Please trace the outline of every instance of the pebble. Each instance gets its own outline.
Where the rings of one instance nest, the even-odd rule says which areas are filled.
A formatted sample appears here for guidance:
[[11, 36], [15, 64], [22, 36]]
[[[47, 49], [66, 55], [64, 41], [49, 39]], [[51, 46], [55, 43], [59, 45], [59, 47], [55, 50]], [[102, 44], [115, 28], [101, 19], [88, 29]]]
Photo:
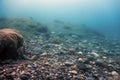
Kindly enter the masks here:
[[83, 63], [78, 63], [78, 65], [77, 66], [79, 70], [88, 70], [87, 66]]
[[29, 68], [33, 67], [31, 65], [27, 65], [28, 69]]
[[91, 77], [88, 77], [84, 80], [95, 80], [94, 77], [90, 76]]
[[4, 71], [0, 71], [0, 75], [4, 73]]
[[119, 76], [118, 72], [114, 71], [111, 72], [111, 73], [114, 78], [118, 78]]
[[20, 79], [23, 80], [29, 80], [30, 76], [31, 75], [23, 74], [21, 76], [20, 74]]
[[109, 66], [101, 59], [97, 59], [95, 63], [97, 63], [95, 64], [104, 68], [107, 68], [108, 70]]
[[80, 51], [76, 53], [79, 55], [83, 55], [83, 53], [84, 52]]
[[69, 48], [68, 53], [72, 55], [75, 54], [75, 49], [73, 48]]
[[87, 61], [95, 61], [97, 59], [95, 57], [91, 55], [87, 55]]
[[49, 66], [51, 64], [47, 61], [45, 61], [44, 64], [44, 66]]
[[90, 61], [91, 66], [92, 65], [95, 65], [95, 61]]
[[83, 58], [83, 54], [80, 50], [78, 53], [77, 51], [77, 54], [79, 58]]
[[64, 65], [68, 67], [73, 66], [75, 64], [72, 62], [65, 62]]
[[78, 62], [83, 62], [85, 61], [81, 58], [78, 58]]
[[12, 75], [16, 75], [16, 72], [14, 71], [10, 74]]
[[6, 76], [6, 80], [14, 80], [14, 76], [9, 74], [7, 75]]
[[73, 71], [69, 71], [69, 73], [73, 74], [77, 74], [77, 71], [75, 70], [71, 70]]
[[36, 55], [34, 55], [29, 59], [33, 60], [37, 60], [38, 59]]
[[89, 54], [97, 58], [98, 56], [99, 58], [99, 54], [95, 52], [92, 52]]
[[72, 70], [76, 70], [78, 68], [76, 67], [78, 66], [74, 65], [70, 67]]
[[86, 64], [86, 68], [88, 69], [92, 69], [92, 66], [88, 64]]
[[48, 53], [45, 52], [40, 55], [43, 57], [49, 56], [48, 55]]
[[104, 60], [108, 58], [105, 56], [102, 57]]

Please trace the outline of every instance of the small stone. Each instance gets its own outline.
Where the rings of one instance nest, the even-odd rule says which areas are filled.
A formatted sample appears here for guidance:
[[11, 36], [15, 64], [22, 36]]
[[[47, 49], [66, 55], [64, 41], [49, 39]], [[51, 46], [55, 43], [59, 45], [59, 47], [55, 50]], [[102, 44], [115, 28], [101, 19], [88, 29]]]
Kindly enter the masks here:
[[88, 70], [88, 69], [84, 63], [79, 63], [77, 66], [79, 70], [86, 70], [84, 71]]
[[75, 65], [71, 66], [70, 68], [73, 70], [77, 69], [77, 66]]
[[81, 58], [79, 58], [78, 60], [79, 62], [83, 62], [85, 61]]
[[77, 53], [78, 57], [81, 58], [83, 57], [83, 53], [80, 51], [78, 52]]
[[14, 71], [10, 74], [12, 75], [16, 75], [16, 72]]
[[46, 57], [48, 54], [45, 52], [41, 54], [42, 57]]
[[95, 61], [97, 59], [95, 57], [91, 55], [87, 55], [87, 61]]
[[12, 75], [6, 75], [6, 79], [9, 80], [14, 80], [14, 76]]
[[95, 52], [91, 52], [90, 54], [95, 57], [99, 57], [99, 54]]
[[111, 63], [115, 61], [111, 59], [110, 59], [109, 58], [108, 63]]
[[110, 66], [105, 62], [103, 62], [105, 61], [101, 59], [97, 59], [95, 62], [95, 64], [98, 66], [102, 66], [100, 67], [106, 68], [110, 70], [112, 70], [112, 67]]
[[88, 77], [84, 80], [95, 80], [95, 78], [91, 76], [89, 77]]
[[25, 74], [25, 71], [21, 71], [20, 74]]
[[81, 42], [85, 43], [89, 40], [84, 40]]
[[75, 70], [71, 70], [73, 71], [69, 71], [69, 73], [73, 74], [77, 74], [77, 71]]
[[0, 75], [4, 73], [4, 71], [0, 71]]
[[31, 65], [27, 65], [28, 69], [29, 68], [33, 67]]
[[112, 71], [111, 73], [114, 78], [118, 78], [119, 76], [119, 75], [116, 71]]
[[31, 75], [24, 74], [20, 75], [20, 79], [23, 80], [27, 80], [31, 77], [29, 76]]
[[45, 70], [45, 67], [41, 67], [41, 70]]
[[92, 65], [95, 65], [95, 61], [90, 61], [91, 66]]
[[76, 53], [79, 55], [83, 55], [83, 52], [80, 51]]
[[105, 56], [102, 57], [104, 60], [108, 58]]
[[68, 54], [69, 53], [70, 54], [74, 54], [75, 53], [75, 49], [73, 48], [69, 48]]
[[92, 69], [92, 66], [88, 64], [86, 64], [86, 68], [88, 69]]
[[47, 61], [45, 61], [44, 64], [45, 66], [49, 66], [51, 64]]
[[4, 75], [0, 75], [0, 80], [5, 80], [5, 79]]
[[68, 67], [75, 65], [72, 63], [74, 62], [65, 62], [64, 65]]
[[35, 55], [34, 55], [29, 59], [33, 60], [37, 60], [37, 56]]

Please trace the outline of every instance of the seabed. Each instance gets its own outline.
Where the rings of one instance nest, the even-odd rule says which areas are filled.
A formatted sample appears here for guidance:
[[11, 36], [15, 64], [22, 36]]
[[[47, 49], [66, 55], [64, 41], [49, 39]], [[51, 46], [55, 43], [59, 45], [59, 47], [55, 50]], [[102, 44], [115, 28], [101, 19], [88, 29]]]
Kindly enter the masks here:
[[116, 39], [112, 39], [108, 38], [102, 34], [88, 27], [84, 24], [78, 25], [72, 24], [68, 22], [64, 22], [59, 20], [56, 20], [51, 23], [48, 23], [38, 22], [30, 18], [11, 18], [13, 19], [7, 18], [0, 18], [0, 29], [6, 28], [10, 28], [19, 30], [22, 34], [24, 37], [25, 41], [24, 46], [25, 44], [25, 54], [29, 57], [34, 59], [32, 60], [26, 60], [8, 61], [8, 63], [0, 64], [0, 80], [120, 80], [120, 40]]

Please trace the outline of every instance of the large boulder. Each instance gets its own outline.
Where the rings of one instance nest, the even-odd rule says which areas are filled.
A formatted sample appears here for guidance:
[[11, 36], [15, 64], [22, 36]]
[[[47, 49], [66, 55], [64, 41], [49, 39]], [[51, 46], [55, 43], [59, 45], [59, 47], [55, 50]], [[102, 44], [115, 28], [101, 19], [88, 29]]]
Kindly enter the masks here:
[[23, 45], [24, 41], [23, 37], [17, 30], [11, 29], [1, 29], [0, 32], [0, 60], [13, 59], [18, 59], [19, 57], [23, 58], [24, 57], [23, 53], [24, 55], [24, 46]]

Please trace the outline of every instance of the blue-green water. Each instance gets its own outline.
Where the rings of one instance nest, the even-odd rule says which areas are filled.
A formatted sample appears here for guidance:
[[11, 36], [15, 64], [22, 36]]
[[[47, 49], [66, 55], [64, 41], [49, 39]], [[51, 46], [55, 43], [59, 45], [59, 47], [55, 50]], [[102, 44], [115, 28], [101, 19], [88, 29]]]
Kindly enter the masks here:
[[[0, 79], [3, 80], [61, 80], [120, 80], [120, 35], [119, 37], [120, 31], [120, 0], [0, 0]], [[19, 33], [16, 31], [11, 29], [16, 29]], [[10, 29], [3, 29], [5, 28], [12, 28]], [[24, 36], [24, 42], [22, 41]]]
[[120, 31], [120, 0], [1, 0], [0, 3], [0, 16], [3, 17], [30, 17], [34, 19], [35, 20], [45, 22], [51, 22], [55, 20], [60, 20], [65, 22], [69, 22], [75, 24], [86, 24], [87, 26], [92, 28], [108, 36], [113, 37], [119, 37]]

